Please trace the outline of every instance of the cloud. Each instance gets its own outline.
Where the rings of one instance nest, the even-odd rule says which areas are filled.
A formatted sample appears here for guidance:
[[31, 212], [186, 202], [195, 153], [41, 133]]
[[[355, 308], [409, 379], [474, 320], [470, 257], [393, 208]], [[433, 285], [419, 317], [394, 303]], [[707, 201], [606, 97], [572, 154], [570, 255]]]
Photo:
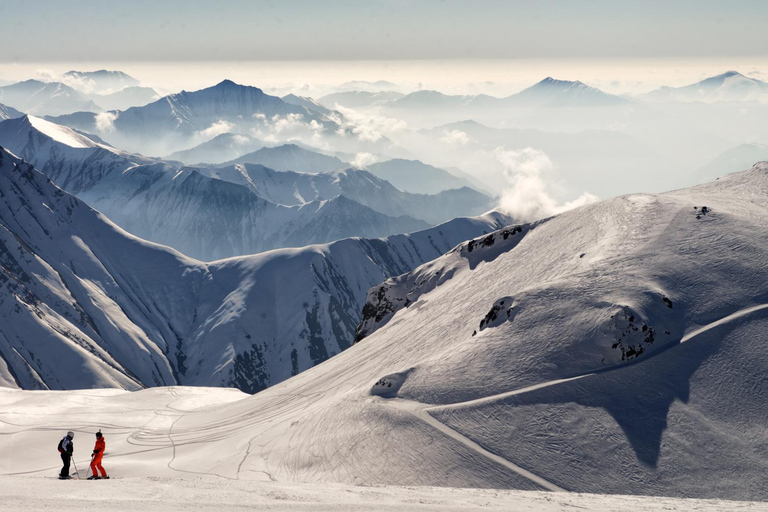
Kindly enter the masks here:
[[470, 137], [464, 132], [460, 130], [453, 130], [449, 132], [447, 131], [444, 132], [444, 137], [440, 138], [441, 142], [452, 145], [467, 145], [470, 141]]
[[333, 107], [344, 116], [341, 118], [336, 116], [333, 120], [341, 126], [339, 133], [341, 135], [352, 134], [362, 141], [375, 142], [383, 137], [398, 133], [407, 129], [407, 122], [398, 119], [392, 118], [381, 115], [379, 108], [369, 109], [364, 112], [349, 108], [337, 104]]
[[[87, 77], [78, 75], [63, 75], [57, 78], [62, 83], [87, 94], [96, 93], [97, 85], [95, 81]], [[110, 89], [98, 92], [102, 93], [109, 93], [114, 92]]]
[[527, 222], [551, 216], [599, 200], [593, 194], [585, 193], [575, 200], [559, 205], [549, 194], [547, 185], [543, 176], [550, 172], [554, 169], [554, 164], [544, 152], [529, 147], [518, 151], [498, 148], [493, 153], [504, 168], [505, 175], [509, 182], [509, 186], [502, 194], [499, 205], [500, 209], [520, 222]]
[[55, 73], [51, 70], [46, 68], [38, 68], [35, 72], [38, 77], [39, 78], [45, 81], [55, 81], [56, 77]]
[[269, 117], [259, 113], [253, 116], [259, 125], [252, 130], [253, 135], [267, 142], [273, 143], [284, 142], [290, 140], [298, 140], [318, 147], [327, 148], [327, 143], [323, 141], [322, 134], [325, 128], [322, 124], [313, 119], [308, 122], [304, 120], [304, 115], [299, 113], [290, 113], [284, 116], [276, 115]]
[[376, 163], [381, 159], [376, 156], [370, 153], [364, 152], [360, 152], [362, 153], [357, 153], [355, 159], [351, 163], [355, 167], [360, 169], [364, 169], [369, 165]]
[[220, 120], [215, 122], [209, 127], [203, 130], [197, 132], [197, 135], [203, 137], [207, 139], [211, 139], [221, 134], [230, 132], [236, 128], [231, 122]]
[[96, 115], [95, 120], [96, 127], [102, 132], [105, 133], [111, 132], [114, 128], [114, 121], [118, 118], [119, 114], [118, 112], [103, 112]]

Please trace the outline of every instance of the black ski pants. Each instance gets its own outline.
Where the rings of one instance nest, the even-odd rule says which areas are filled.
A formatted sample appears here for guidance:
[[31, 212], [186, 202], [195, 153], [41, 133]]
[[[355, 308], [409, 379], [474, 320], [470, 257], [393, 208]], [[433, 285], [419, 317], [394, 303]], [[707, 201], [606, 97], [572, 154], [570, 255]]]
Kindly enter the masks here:
[[61, 457], [63, 462], [63, 466], [61, 471], [60, 476], [65, 477], [69, 476], [70, 465], [71, 459], [71, 455], [67, 453], [61, 453]]

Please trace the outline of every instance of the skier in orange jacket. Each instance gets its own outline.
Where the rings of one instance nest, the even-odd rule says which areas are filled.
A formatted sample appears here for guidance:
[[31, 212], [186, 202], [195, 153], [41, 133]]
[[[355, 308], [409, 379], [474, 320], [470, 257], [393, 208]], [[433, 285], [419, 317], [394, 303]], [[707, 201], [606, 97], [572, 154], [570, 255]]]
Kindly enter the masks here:
[[[90, 480], [103, 478], [104, 479], [110, 479], [101, 463], [105, 449], [105, 440], [100, 430], [96, 435], [96, 441], [92, 456], [92, 461], [90, 465], [93, 475], [87, 478]], [[101, 478], [97, 472], [97, 470], [101, 472]]]

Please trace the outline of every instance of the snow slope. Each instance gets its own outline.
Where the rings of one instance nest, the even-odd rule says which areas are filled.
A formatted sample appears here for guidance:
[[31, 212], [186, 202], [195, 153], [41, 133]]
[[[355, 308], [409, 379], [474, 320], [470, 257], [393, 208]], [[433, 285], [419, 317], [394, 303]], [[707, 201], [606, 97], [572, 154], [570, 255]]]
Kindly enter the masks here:
[[[0, 446], [5, 456], [0, 462], [0, 474], [14, 476], [0, 476], [0, 510], [32, 510], [83, 511], [106, 506], [113, 512], [154, 511], [218, 511], [224, 509], [252, 509], [272, 511], [374, 511], [394, 509], [405, 511], [481, 510], [554, 512], [574, 508], [615, 512], [630, 510], [663, 511], [691, 510], [724, 512], [768, 510], [767, 504], [713, 500], [596, 495], [489, 489], [399, 486], [356, 486], [323, 482], [316, 484], [264, 480], [253, 482], [261, 475], [242, 471], [235, 480], [198, 472], [196, 468], [177, 465], [173, 453], [174, 447], [170, 440], [149, 449], [135, 444], [142, 430], [164, 431], [185, 414], [197, 408], [232, 402], [244, 396], [231, 390], [181, 387], [148, 390], [135, 393], [108, 391], [67, 392], [29, 392], [0, 390]], [[75, 430], [75, 462], [83, 478], [86, 473], [94, 430], [101, 428], [105, 432], [107, 445], [104, 465], [113, 478], [107, 481], [91, 482], [74, 480], [63, 482], [51, 478], [59, 469], [57, 454], [48, 447], [70, 428]], [[222, 452], [210, 454], [211, 458], [223, 458]]]
[[[131, 430], [132, 451], [164, 449], [170, 465], [151, 468], [161, 475], [173, 468], [231, 478], [260, 478], [280, 481], [537, 489], [768, 500], [763, 482], [767, 461], [765, 429], [768, 359], [763, 348], [768, 320], [768, 248], [762, 236], [768, 221], [768, 166], [764, 164], [706, 185], [665, 194], [627, 196], [589, 205], [534, 224], [510, 227], [463, 243], [453, 251], [371, 291], [365, 311], [369, 335], [340, 355], [245, 400], [184, 414], [166, 427]], [[16, 471], [39, 471], [45, 468], [21, 461]]]
[[[132, 237], [77, 199], [62, 191], [31, 167], [3, 150], [0, 171], [0, 377], [1, 385], [31, 389], [61, 389], [107, 387], [135, 389], [147, 386], [178, 384], [233, 386], [253, 393], [319, 363], [351, 345], [367, 288], [388, 277], [406, 272], [450, 249], [457, 241], [494, 229], [509, 220], [501, 213], [474, 219], [458, 219], [427, 231], [381, 239], [348, 239], [324, 245], [278, 251], [206, 264], [183, 256], [173, 250]], [[321, 206], [333, 213], [338, 200]], [[307, 229], [321, 229], [310, 222]]]
[[[590, 205], [533, 224], [508, 227], [464, 242], [445, 255], [371, 290], [365, 312], [368, 335], [340, 355], [251, 397], [198, 409], [176, 411], [171, 398], [141, 418], [117, 396], [108, 398], [4, 392], [3, 422], [0, 451], [11, 454], [8, 473], [49, 474], [56, 469], [55, 455], [27, 456], [42, 430], [58, 435], [67, 428], [90, 433], [112, 421], [108, 435], [115, 436], [114, 472], [168, 477], [178, 472], [263, 481], [540, 489], [767, 501], [764, 479], [768, 457], [765, 438], [768, 357], [763, 349], [768, 321], [768, 248], [762, 234], [768, 222], [768, 163], [708, 184], [664, 194], [626, 196]], [[53, 400], [66, 404], [45, 418], [29, 418]], [[124, 398], [150, 407], [151, 390]], [[125, 420], [108, 416], [111, 406], [125, 414]]]

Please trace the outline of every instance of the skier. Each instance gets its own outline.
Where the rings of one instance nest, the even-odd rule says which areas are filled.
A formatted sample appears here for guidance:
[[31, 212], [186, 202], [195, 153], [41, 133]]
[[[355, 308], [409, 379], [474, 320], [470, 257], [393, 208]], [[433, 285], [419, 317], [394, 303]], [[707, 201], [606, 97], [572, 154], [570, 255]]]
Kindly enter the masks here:
[[[92, 456], [92, 461], [90, 465], [92, 472], [92, 476], [88, 476], [88, 480], [103, 479], [110, 479], [101, 463], [105, 449], [105, 440], [100, 430], [96, 434], [96, 441]], [[101, 477], [100, 477], [96, 469], [101, 473]]]
[[73, 452], [73, 441], [74, 434], [72, 431], [68, 431], [65, 437], [58, 443], [58, 450], [61, 456], [63, 462], [63, 466], [59, 478], [62, 479], [70, 479], [69, 472], [70, 465]]

